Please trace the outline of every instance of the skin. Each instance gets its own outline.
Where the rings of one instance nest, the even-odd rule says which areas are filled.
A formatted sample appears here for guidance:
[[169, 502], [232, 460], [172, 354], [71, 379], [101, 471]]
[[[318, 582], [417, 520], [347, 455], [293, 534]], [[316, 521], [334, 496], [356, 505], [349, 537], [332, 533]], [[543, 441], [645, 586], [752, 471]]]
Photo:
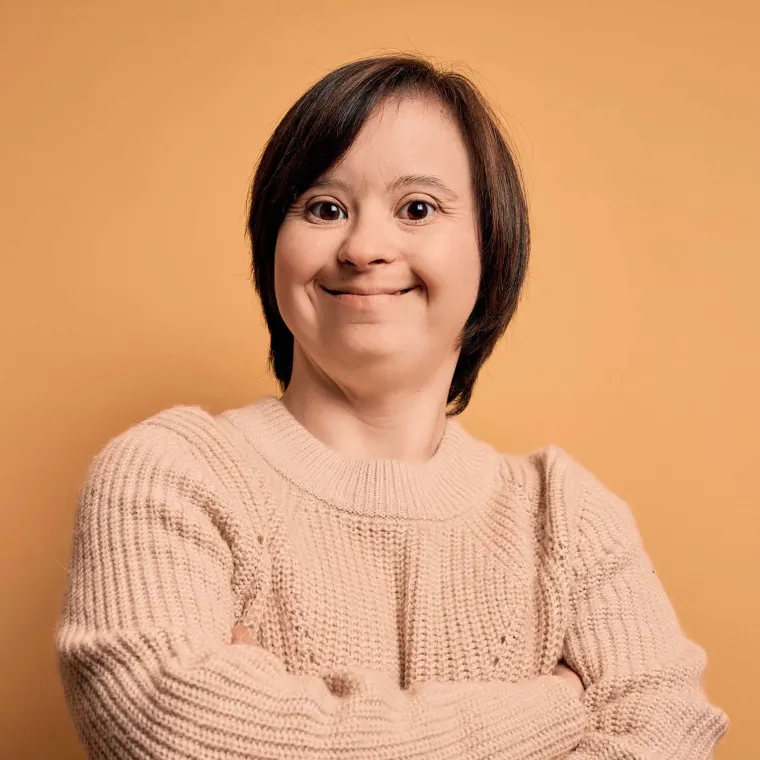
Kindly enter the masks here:
[[[275, 291], [282, 317], [294, 336], [294, 363], [292, 379], [281, 399], [288, 409], [314, 436], [350, 458], [425, 461], [435, 452], [445, 425], [446, 398], [458, 356], [454, 343], [476, 302], [480, 275], [478, 236], [468, 154], [456, 124], [438, 102], [407, 98], [387, 102], [372, 114], [343, 160], [328, 173], [345, 187], [334, 184], [309, 189], [297, 199], [280, 226], [275, 253]], [[341, 285], [418, 286], [417, 290], [390, 303], [361, 311], [338, 304], [319, 284], [335, 287]], [[448, 194], [418, 182], [387, 192], [386, 185], [406, 174], [435, 175], [449, 190]]]
[[[476, 302], [481, 272], [476, 211], [468, 152], [457, 125], [441, 102], [407, 96], [384, 101], [372, 114], [344, 158], [293, 203], [279, 229], [275, 252], [275, 291], [281, 315], [294, 337], [294, 363], [291, 381], [281, 399], [293, 416], [314, 436], [349, 458], [424, 461], [433, 456], [444, 430], [447, 395], [458, 357], [456, 341]], [[324, 286], [334, 290], [348, 287], [417, 288], [406, 295], [386, 297], [386, 303], [364, 297], [354, 308], [322, 290]], [[560, 663], [556, 670], [581, 696], [584, 690], [576, 673]], [[404, 175], [434, 176], [443, 187], [435, 187], [418, 180], [393, 187], [392, 183]], [[232, 630], [232, 643], [255, 644], [252, 635], [243, 625]]]

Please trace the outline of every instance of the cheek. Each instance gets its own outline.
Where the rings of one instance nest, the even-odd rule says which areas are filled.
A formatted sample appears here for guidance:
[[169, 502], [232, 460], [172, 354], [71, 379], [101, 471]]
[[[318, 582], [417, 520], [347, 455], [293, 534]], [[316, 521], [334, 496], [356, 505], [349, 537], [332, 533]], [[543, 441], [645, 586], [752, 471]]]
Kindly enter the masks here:
[[461, 304], [463, 309], [473, 304], [478, 294], [481, 270], [480, 254], [476, 240], [469, 234], [461, 233], [450, 236], [437, 247], [434, 264], [430, 270], [431, 289], [440, 290], [445, 299]]
[[[309, 250], [308, 246], [301, 242], [297, 234], [288, 233], [278, 237], [275, 249], [275, 263], [274, 267], [275, 293], [281, 314], [286, 323], [300, 320], [312, 310], [310, 283], [318, 273], [318, 266], [313, 256], [307, 256], [303, 253]], [[293, 330], [293, 325], [289, 324], [290, 329]]]
[[298, 288], [304, 282], [303, 261], [297, 254], [299, 248], [295, 236], [283, 230], [278, 236], [275, 248], [274, 275], [274, 288], [280, 314], [292, 332], [299, 311], [298, 302]]
[[291, 227], [283, 225], [278, 235], [275, 247], [274, 276], [274, 289], [280, 314], [291, 332], [303, 339], [304, 333], [314, 328], [315, 323], [316, 297], [311, 285], [320, 271], [321, 259], [312, 239], [295, 225]]
[[306, 286], [321, 274], [333, 256], [336, 244], [334, 238], [325, 230], [310, 230], [295, 220], [292, 224], [283, 224], [279, 232], [275, 248], [275, 279], [280, 281], [279, 287], [283, 289]]
[[304, 250], [299, 241], [299, 236], [294, 228], [284, 226], [279, 232], [275, 248], [275, 277], [279, 287], [287, 287], [288, 283], [298, 282], [301, 278], [305, 263], [303, 256], [298, 254]]

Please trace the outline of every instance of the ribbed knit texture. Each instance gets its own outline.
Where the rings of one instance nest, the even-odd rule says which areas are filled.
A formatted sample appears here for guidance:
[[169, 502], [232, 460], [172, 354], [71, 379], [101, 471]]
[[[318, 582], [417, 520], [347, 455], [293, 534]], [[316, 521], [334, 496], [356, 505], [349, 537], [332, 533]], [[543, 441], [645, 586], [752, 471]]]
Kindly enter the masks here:
[[[111, 439], [93, 459], [80, 492], [67, 589], [55, 637], [65, 695], [78, 733], [91, 758], [426, 760], [707, 760], [728, 726], [727, 714], [708, 702], [700, 684], [707, 660], [703, 649], [687, 638], [645, 551], [631, 509], [559, 446], [523, 455], [506, 455], [472, 436], [452, 417], [433, 457], [424, 463], [349, 459], [310, 434], [276, 397], [266, 396], [252, 404], [214, 415], [198, 406], [176, 406], [153, 415]], [[583, 700], [553, 670], [562, 658], [580, 676], [586, 689]], [[231, 644], [231, 629], [246, 624], [256, 644]]]

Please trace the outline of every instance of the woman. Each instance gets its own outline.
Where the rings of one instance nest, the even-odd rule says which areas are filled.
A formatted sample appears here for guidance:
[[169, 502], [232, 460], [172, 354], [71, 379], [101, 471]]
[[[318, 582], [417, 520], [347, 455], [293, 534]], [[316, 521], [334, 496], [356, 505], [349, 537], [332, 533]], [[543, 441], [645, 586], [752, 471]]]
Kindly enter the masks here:
[[70, 711], [91, 758], [453, 758], [553, 759], [709, 758], [728, 725], [725, 713], [708, 702], [701, 688], [706, 652], [686, 638], [643, 547], [631, 509], [569, 455], [554, 444], [526, 455], [507, 455], [470, 436], [455, 418], [468, 404], [479, 371], [515, 312], [528, 261], [529, 229], [519, 174], [491, 109], [468, 79], [411, 56], [390, 56], [351, 62], [318, 81], [285, 115], [263, 152], [252, 187], [250, 213], [254, 279], [271, 335], [270, 361], [284, 394], [214, 415], [197, 406], [176, 406], [153, 415], [112, 439], [94, 459], [81, 490], [67, 595], [55, 639]]

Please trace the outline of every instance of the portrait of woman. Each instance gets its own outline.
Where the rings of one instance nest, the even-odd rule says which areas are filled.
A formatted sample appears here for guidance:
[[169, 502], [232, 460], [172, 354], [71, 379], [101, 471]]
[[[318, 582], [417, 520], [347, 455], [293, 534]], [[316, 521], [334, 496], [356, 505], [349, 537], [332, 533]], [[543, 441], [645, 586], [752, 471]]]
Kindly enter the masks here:
[[270, 335], [269, 362], [281, 392], [215, 414], [197, 405], [172, 405], [113, 436], [94, 458], [80, 489], [66, 593], [54, 637], [67, 706], [90, 758], [438, 760], [708, 760], [728, 728], [728, 716], [702, 689], [707, 653], [685, 631], [653, 565], [629, 505], [569, 452], [554, 443], [523, 454], [503, 452], [470, 433], [458, 419], [470, 402], [479, 373], [515, 315], [528, 271], [531, 229], [521, 170], [496, 111], [469, 77], [412, 53], [357, 58], [326, 73], [291, 106], [268, 138], [251, 184], [248, 211], [252, 278]]

